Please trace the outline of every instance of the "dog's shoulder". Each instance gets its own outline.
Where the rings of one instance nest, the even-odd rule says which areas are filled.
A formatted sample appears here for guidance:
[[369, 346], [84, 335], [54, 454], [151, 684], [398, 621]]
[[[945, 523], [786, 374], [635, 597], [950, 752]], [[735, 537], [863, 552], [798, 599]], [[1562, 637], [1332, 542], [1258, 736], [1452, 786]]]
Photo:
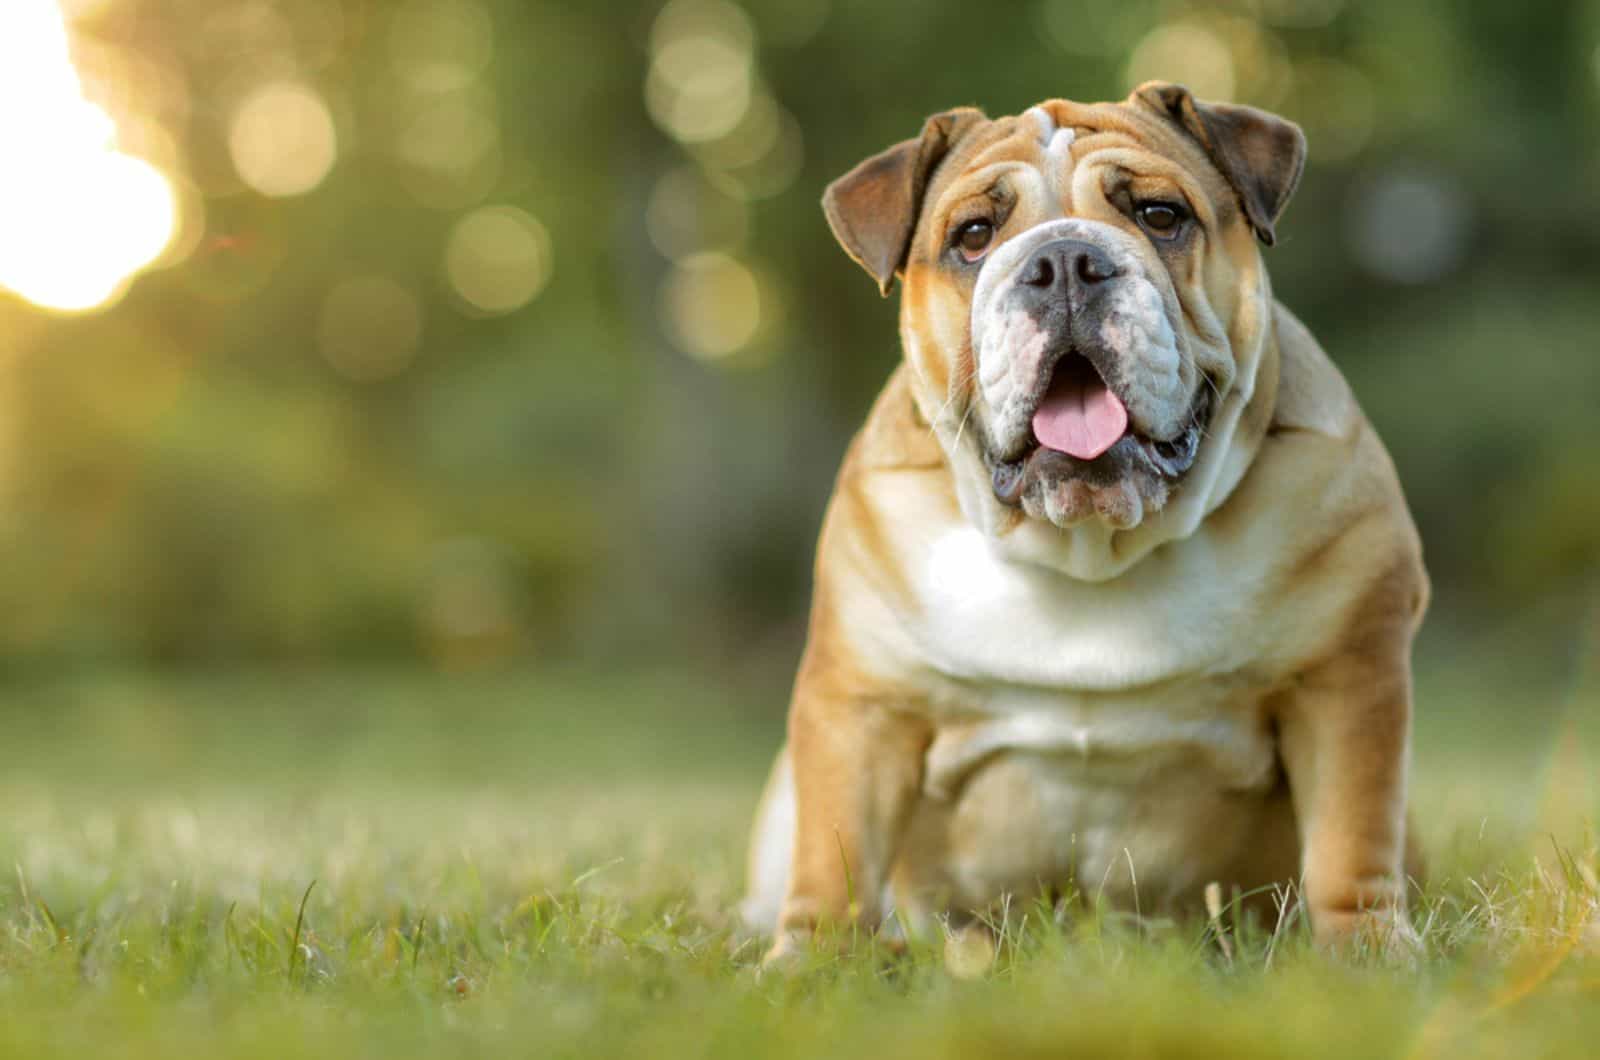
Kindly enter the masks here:
[[1286, 599], [1317, 600], [1335, 612], [1349, 613], [1379, 589], [1394, 597], [1394, 607], [1419, 615], [1429, 592], [1420, 541], [1391, 458], [1342, 374], [1304, 325], [1280, 305], [1274, 315], [1280, 358], [1277, 399], [1267, 435], [1249, 476], [1221, 512], [1220, 525], [1234, 527], [1226, 536], [1251, 542], [1248, 552], [1272, 557], [1274, 591]]
[[1311, 333], [1287, 308], [1278, 303], [1274, 308], [1274, 331], [1279, 352], [1278, 390], [1269, 432], [1274, 434], [1303, 431], [1346, 440], [1362, 425], [1363, 417], [1348, 383]]
[[1397, 507], [1405, 522], [1403, 495], [1390, 457], [1362, 410], [1347, 380], [1305, 326], [1282, 306], [1275, 307], [1275, 334], [1279, 357], [1276, 399], [1264, 442], [1251, 476], [1270, 486], [1271, 497], [1306, 514], [1344, 512]]

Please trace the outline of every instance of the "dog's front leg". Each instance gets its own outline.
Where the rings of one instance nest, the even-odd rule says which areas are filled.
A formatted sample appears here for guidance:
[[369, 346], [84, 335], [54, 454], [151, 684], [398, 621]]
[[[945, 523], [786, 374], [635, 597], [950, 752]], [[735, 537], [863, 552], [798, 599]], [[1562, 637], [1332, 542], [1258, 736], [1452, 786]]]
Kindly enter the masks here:
[[1405, 948], [1415, 939], [1405, 915], [1406, 796], [1412, 699], [1409, 657], [1413, 614], [1392, 583], [1382, 587], [1353, 629], [1343, 651], [1303, 674], [1286, 698], [1278, 717], [1281, 752], [1292, 795], [1301, 838], [1301, 868], [1305, 899], [1316, 939], [1323, 945], [1341, 945], [1369, 931], [1386, 949]]
[[793, 761], [797, 816], [793, 863], [769, 962], [782, 957], [818, 932], [859, 925], [871, 932], [883, 917], [882, 899], [902, 834], [919, 793], [924, 755], [930, 740], [929, 726], [920, 718], [863, 689], [843, 693], [813, 666], [803, 666], [789, 720], [789, 746]]

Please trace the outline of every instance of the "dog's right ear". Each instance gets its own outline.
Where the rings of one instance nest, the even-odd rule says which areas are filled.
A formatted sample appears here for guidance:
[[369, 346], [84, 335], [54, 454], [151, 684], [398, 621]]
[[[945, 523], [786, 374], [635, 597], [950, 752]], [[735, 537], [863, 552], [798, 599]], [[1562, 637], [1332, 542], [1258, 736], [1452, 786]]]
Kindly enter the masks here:
[[938, 164], [971, 127], [985, 118], [976, 108], [963, 107], [937, 114], [926, 120], [920, 138], [904, 141], [864, 161], [826, 187], [822, 205], [832, 231], [847, 253], [877, 280], [882, 294], [887, 296], [898, 273], [903, 269], [929, 177]]

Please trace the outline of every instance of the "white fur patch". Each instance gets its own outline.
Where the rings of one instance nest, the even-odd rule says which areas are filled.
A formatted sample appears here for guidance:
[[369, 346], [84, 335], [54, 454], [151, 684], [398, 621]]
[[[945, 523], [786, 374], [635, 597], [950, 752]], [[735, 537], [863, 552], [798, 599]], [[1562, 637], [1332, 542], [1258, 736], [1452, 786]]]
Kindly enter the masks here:
[[796, 802], [790, 754], [785, 750], [779, 756], [757, 815], [747, 866], [747, 893], [740, 907], [741, 918], [749, 930], [770, 934], [775, 928], [787, 887], [793, 854], [796, 819]]
[[942, 672], [967, 680], [1037, 689], [1072, 689], [1082, 692], [1126, 690], [1156, 684], [1187, 673], [1222, 670], [1248, 636], [1218, 618], [1234, 611], [1226, 586], [1198, 569], [1192, 584], [1203, 586], [1180, 599], [1167, 599], [1157, 590], [1147, 598], [1137, 577], [1103, 589], [1063, 579], [1053, 584], [1036, 569], [1005, 560], [994, 542], [974, 527], [945, 530], [932, 544], [919, 583], [923, 617], [914, 632], [924, 657]]
[[1034, 123], [1038, 140], [1045, 150], [1044, 171], [1058, 199], [1068, 198], [1072, 162], [1070, 150], [1076, 138], [1076, 132], [1074, 128], [1058, 126], [1050, 112], [1040, 106], [1035, 106], [1026, 111], [1024, 117]]
[[[1107, 586], [1074, 581], [1005, 559], [991, 540], [974, 527], [952, 527], [936, 536], [915, 579], [919, 616], [909, 629], [923, 663], [960, 681], [966, 696], [960, 713], [945, 720], [926, 760], [925, 791], [936, 799], [955, 798], [973, 771], [998, 753], [1021, 751], [1069, 762], [1158, 766], [1171, 760], [1201, 761], [1231, 789], [1259, 787], [1273, 768], [1270, 742], [1249, 715], [1231, 708], [1246, 701], [1227, 680], [1194, 676], [1234, 673], [1260, 648], [1264, 633], [1258, 610], [1240, 599], [1234, 585], [1214, 576], [1213, 555], [1195, 548], [1158, 571], [1140, 567]], [[1138, 791], [1120, 793], [1135, 805]], [[1181, 595], [1170, 591], [1173, 583], [1187, 587]]]
[[1054, 118], [1048, 111], [1041, 106], [1035, 106], [1028, 109], [1023, 115], [1024, 119], [1033, 121], [1037, 131], [1036, 135], [1041, 143], [1047, 143], [1057, 128]]
[[1059, 166], [1064, 166], [1070, 163], [1070, 148], [1075, 140], [1075, 131], [1070, 128], [1057, 128], [1052, 134], [1047, 144], [1046, 153], [1049, 160]]

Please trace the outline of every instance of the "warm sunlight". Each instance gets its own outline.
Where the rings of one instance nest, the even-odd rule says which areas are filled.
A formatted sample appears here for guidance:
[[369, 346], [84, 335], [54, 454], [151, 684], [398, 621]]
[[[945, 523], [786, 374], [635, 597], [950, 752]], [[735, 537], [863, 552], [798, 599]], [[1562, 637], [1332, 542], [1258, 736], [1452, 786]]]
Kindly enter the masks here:
[[163, 254], [175, 234], [179, 212], [168, 177], [149, 163], [116, 150], [116, 126], [103, 110], [86, 100], [70, 57], [64, 18], [58, 0], [6, 0], [0, 7], [0, 148], [8, 162], [0, 171], [0, 286], [39, 306], [62, 311], [86, 311], [105, 306], [124, 290], [128, 280]]

